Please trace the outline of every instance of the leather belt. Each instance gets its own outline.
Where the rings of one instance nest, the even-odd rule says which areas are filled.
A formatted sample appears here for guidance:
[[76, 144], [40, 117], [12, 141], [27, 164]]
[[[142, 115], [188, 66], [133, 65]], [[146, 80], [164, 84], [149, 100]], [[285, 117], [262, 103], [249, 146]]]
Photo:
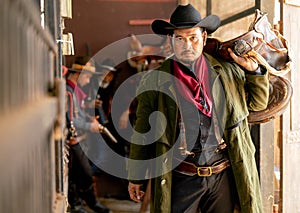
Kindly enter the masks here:
[[84, 135], [78, 136], [76, 137], [68, 140], [68, 144], [71, 145], [76, 145], [77, 144], [81, 141], [85, 139], [86, 139], [87, 135], [86, 134], [82, 134]]
[[[214, 174], [217, 174], [221, 172], [230, 166], [230, 162], [227, 158], [226, 160], [221, 160], [215, 163], [211, 166], [199, 166], [199, 167], [192, 163], [186, 162], [187, 161], [182, 161], [175, 169], [177, 172], [191, 176], [197, 175], [201, 177], [208, 177]], [[177, 159], [175, 160], [180, 160], [178, 159]]]

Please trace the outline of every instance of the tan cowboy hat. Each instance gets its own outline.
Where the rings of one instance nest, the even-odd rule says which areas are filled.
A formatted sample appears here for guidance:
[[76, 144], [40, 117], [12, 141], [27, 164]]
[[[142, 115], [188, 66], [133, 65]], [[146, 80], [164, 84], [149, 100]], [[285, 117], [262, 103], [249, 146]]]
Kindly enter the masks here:
[[176, 29], [180, 29], [197, 27], [201, 27], [205, 28], [208, 34], [212, 33], [219, 27], [221, 22], [219, 17], [215, 15], [210, 15], [202, 19], [200, 14], [197, 9], [196, 9], [190, 4], [186, 5], [178, 5], [174, 12], [172, 14], [170, 19], [170, 23], [164, 20], [154, 20], [152, 24], [152, 29], [154, 33], [162, 35], [172, 35], [175, 28]]
[[68, 71], [71, 72], [83, 72], [93, 74], [98, 74], [100, 73], [96, 72], [96, 67], [94, 66], [94, 62], [91, 60], [89, 56], [77, 56], [75, 59], [74, 63], [73, 63], [71, 68], [68, 68]]

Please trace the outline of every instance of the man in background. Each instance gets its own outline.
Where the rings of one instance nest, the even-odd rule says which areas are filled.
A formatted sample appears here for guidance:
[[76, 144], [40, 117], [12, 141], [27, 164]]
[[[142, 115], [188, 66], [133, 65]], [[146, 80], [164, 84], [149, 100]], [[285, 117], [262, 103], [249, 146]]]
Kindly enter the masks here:
[[[87, 204], [89, 208], [98, 213], [110, 213], [109, 209], [99, 203], [95, 195], [93, 184], [91, 165], [87, 156], [86, 157], [87, 148], [85, 145], [87, 132], [98, 133], [102, 131], [103, 127], [97, 120], [97, 119], [86, 114], [84, 101], [86, 97], [86, 95], [79, 86], [83, 86], [89, 83], [93, 74], [97, 74], [94, 66], [87, 57], [77, 57], [72, 67], [68, 70], [66, 82], [67, 98], [67, 108], [66, 113], [67, 127], [69, 131], [67, 140], [70, 148], [69, 173], [69, 191], [68, 196], [70, 207], [70, 213], [83, 213], [88, 212], [83, 208], [81, 198]], [[94, 141], [88, 141], [91, 143]]]

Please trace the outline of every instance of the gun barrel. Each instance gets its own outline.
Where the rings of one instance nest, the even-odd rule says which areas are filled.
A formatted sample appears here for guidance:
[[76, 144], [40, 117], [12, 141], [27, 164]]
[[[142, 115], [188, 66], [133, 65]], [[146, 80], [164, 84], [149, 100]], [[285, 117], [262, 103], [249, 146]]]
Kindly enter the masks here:
[[115, 143], [117, 143], [117, 140], [116, 139], [106, 127], [100, 124], [99, 125], [99, 132], [102, 133], [103, 133], [108, 136], [111, 141]]
[[104, 127], [103, 131], [111, 140], [112, 141], [115, 143], [117, 143], [117, 140], [116, 139], [106, 127]]

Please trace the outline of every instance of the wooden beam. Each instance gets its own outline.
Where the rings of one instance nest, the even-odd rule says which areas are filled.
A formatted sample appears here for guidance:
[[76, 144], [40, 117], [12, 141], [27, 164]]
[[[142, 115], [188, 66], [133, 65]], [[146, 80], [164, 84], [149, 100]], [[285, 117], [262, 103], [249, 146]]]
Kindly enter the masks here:
[[[131, 19], [133, 20], [129, 20], [129, 25], [151, 25], [151, 23], [156, 19]], [[164, 20], [167, 21], [169, 22], [169, 20]]]
[[98, 0], [96, 1], [103, 2], [133, 2], [148, 3], [157, 3], [172, 2], [176, 2], [176, 0]]

